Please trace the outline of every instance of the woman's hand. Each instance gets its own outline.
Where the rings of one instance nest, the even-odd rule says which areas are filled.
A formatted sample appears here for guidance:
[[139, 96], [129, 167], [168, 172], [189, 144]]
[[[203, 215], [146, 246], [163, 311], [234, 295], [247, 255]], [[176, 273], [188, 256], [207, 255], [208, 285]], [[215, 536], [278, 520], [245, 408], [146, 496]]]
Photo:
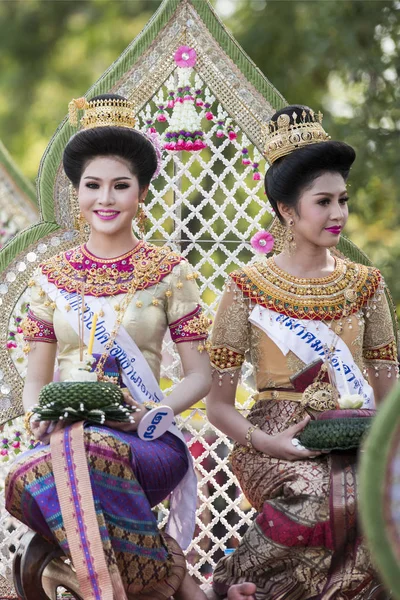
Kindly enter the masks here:
[[136, 408], [138, 410], [133, 413], [134, 422], [120, 422], [116, 421], [106, 420], [104, 424], [114, 429], [126, 432], [136, 431], [142, 417], [146, 414], [147, 410], [143, 405], [134, 400], [127, 388], [124, 388], [122, 391], [124, 398], [125, 403]]
[[282, 432], [273, 436], [268, 435], [263, 432], [258, 430], [253, 433], [252, 438], [254, 447], [258, 450], [272, 457], [290, 461], [314, 458], [324, 453], [318, 451], [303, 449], [296, 447], [293, 443], [293, 439], [303, 430], [310, 420], [309, 415], [305, 419]]
[[40, 421], [32, 417], [30, 423], [30, 428], [32, 432], [32, 436], [38, 441], [45, 445], [49, 443], [50, 439], [50, 435], [54, 432], [56, 428], [59, 429], [62, 427], [62, 422], [46, 421]]

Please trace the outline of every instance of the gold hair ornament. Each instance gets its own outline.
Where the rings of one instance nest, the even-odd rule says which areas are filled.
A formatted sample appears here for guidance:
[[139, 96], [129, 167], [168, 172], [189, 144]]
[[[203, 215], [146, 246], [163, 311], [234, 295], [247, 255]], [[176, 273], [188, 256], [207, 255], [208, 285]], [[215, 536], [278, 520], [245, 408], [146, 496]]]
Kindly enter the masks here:
[[[271, 165], [279, 158], [287, 155], [296, 150], [311, 144], [321, 143], [331, 139], [322, 126], [322, 118], [323, 116], [321, 112], [315, 114], [311, 109], [310, 112], [303, 111], [300, 117], [294, 112], [292, 115], [293, 124], [288, 114], [281, 114], [276, 121], [270, 121], [265, 127], [265, 138], [264, 155], [267, 161]], [[309, 120], [305, 121], [308, 116]]]
[[69, 122], [73, 127], [78, 127], [78, 110], [83, 110], [84, 114], [80, 121], [81, 129], [88, 129], [100, 127], [111, 126], [134, 128], [136, 123], [133, 103], [124, 99], [103, 99], [87, 101], [85, 97], [71, 100], [68, 106], [69, 118]]

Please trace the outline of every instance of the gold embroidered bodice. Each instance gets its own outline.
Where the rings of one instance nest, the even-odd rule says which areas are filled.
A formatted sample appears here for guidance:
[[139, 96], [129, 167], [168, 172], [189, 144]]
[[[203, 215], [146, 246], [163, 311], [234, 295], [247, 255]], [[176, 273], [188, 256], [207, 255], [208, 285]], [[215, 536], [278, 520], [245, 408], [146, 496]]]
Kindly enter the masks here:
[[277, 266], [272, 256], [264, 263], [256, 263], [231, 274], [232, 279], [243, 293], [254, 302], [272, 310], [300, 319], [335, 320], [341, 318], [345, 306], [350, 302], [352, 303], [351, 312], [354, 313], [360, 310], [376, 291], [381, 280], [381, 276], [378, 270], [366, 266], [337, 259], [334, 271], [328, 277], [313, 279], [303, 279], [292, 276], [282, 270]]
[[42, 289], [40, 282], [43, 275], [59, 289], [81, 293], [84, 282], [85, 295], [104, 296], [116, 312], [131, 284], [134, 276], [140, 275], [140, 283], [124, 314], [122, 325], [134, 340], [148, 362], [156, 378], [159, 379], [162, 354], [162, 342], [168, 329], [173, 341], [179, 343], [188, 341], [200, 346], [206, 337], [210, 321], [203, 316], [196, 279], [197, 275], [187, 261], [167, 247], [157, 247], [141, 241], [132, 251], [123, 256], [112, 259], [103, 259], [91, 255], [85, 247], [79, 247], [56, 256], [39, 267], [30, 283], [31, 290], [30, 313], [23, 326], [25, 339], [30, 343], [43, 342], [58, 342], [57, 357], [61, 381], [67, 379], [71, 369], [79, 359], [79, 338], [75, 330], [69, 323], [65, 313], [59, 310], [55, 303]]
[[85, 246], [80, 246], [53, 257], [41, 265], [41, 269], [49, 281], [59, 288], [70, 292], [81, 291], [84, 285], [85, 295], [102, 296], [109, 296], [128, 292], [134, 277], [141, 279], [137, 289], [143, 289], [158, 284], [177, 265], [184, 259], [167, 246], [159, 247], [140, 241], [134, 249], [119, 257], [108, 259], [99, 258], [90, 253]]
[[258, 305], [293, 318], [321, 321], [334, 329], [347, 345], [360, 369], [364, 370], [367, 365], [379, 369], [392, 365], [397, 361], [395, 339], [390, 311], [384, 292], [384, 286], [380, 272], [374, 268], [336, 258], [335, 270], [325, 278], [303, 279], [294, 277], [278, 268], [273, 257], [263, 262], [256, 262], [230, 274], [215, 320], [211, 340], [211, 363], [220, 374], [233, 373], [242, 366], [247, 352], [253, 365], [257, 389], [276, 388], [292, 388], [290, 377], [306, 365], [291, 351], [285, 356], [265, 332], [249, 322], [248, 317], [253, 308]]

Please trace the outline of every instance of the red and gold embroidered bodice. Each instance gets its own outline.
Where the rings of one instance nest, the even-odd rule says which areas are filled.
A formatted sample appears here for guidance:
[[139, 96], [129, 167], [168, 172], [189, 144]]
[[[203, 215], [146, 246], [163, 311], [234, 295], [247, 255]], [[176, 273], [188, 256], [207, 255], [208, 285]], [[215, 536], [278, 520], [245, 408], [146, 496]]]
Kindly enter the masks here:
[[334, 328], [349, 348], [359, 368], [364, 370], [366, 366], [372, 366], [378, 375], [380, 370], [386, 369], [391, 373], [392, 366], [397, 363], [397, 352], [392, 319], [388, 303], [384, 293], [384, 284], [379, 270], [338, 258], [334, 270], [327, 278], [305, 279], [293, 277], [279, 268], [273, 257], [261, 262], [257, 262], [231, 273], [215, 319], [211, 342], [211, 363], [220, 374], [227, 373], [233, 374], [243, 364], [246, 352], [250, 354], [258, 389], [277, 387], [291, 387], [290, 377], [305, 366], [291, 350], [285, 357], [268, 335], [248, 321], [249, 313], [258, 305], [293, 318], [320, 321]]

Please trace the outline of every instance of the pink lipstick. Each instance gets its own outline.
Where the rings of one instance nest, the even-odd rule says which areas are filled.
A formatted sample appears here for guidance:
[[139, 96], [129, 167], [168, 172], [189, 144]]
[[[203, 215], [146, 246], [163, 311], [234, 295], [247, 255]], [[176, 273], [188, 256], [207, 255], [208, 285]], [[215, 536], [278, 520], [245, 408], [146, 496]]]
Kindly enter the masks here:
[[343, 229], [339, 226], [335, 226], [333, 227], [325, 228], [325, 230], [333, 234], [334, 235], [339, 235], [341, 233], [341, 229]]
[[102, 220], [111, 220], [115, 218], [119, 215], [119, 212], [117, 211], [112, 211], [101, 210], [97, 211], [94, 211], [97, 216]]

